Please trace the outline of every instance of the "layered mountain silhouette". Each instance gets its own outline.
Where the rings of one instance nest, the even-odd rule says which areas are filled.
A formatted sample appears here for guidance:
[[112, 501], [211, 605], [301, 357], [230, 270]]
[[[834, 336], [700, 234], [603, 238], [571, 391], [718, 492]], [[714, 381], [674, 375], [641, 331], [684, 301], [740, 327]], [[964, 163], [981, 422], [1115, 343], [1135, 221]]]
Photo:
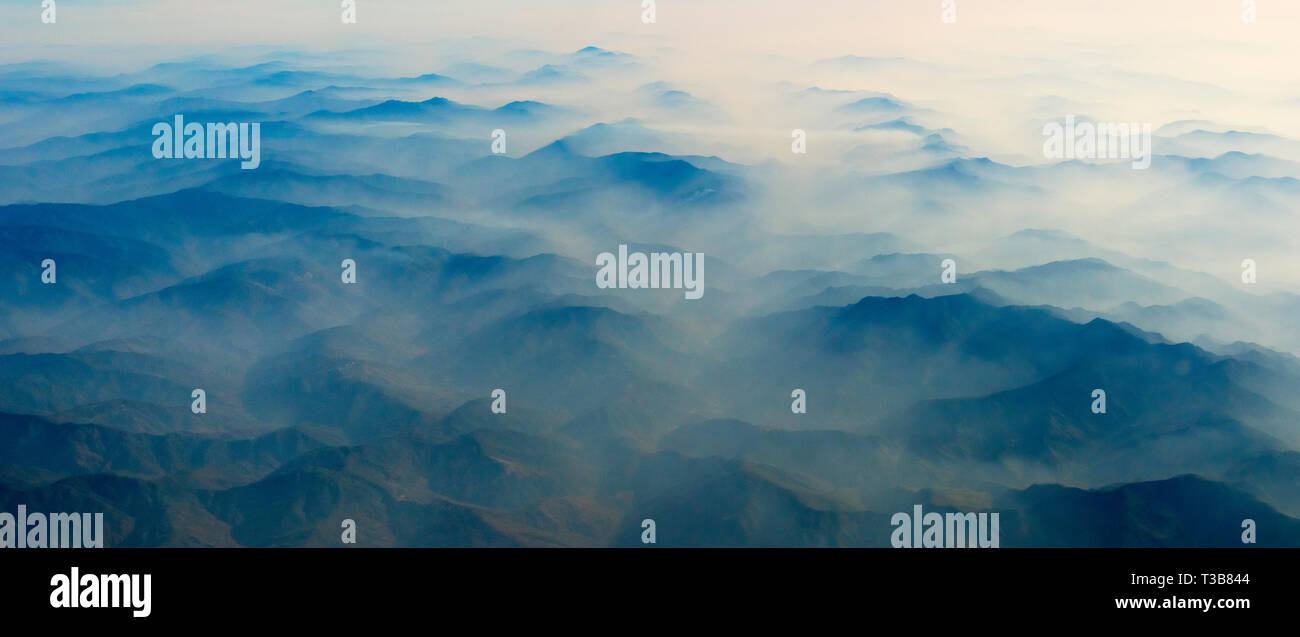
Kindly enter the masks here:
[[[593, 46], [567, 52], [515, 51], [493, 61], [465, 59], [404, 75], [271, 59], [239, 65], [198, 58], [100, 78], [43, 66], [0, 69], [0, 277], [0, 509], [105, 512], [106, 546], [339, 546], [342, 521], [355, 521], [360, 546], [641, 546], [645, 520], [654, 520], [658, 546], [889, 546], [895, 512], [998, 512], [1001, 547], [1242, 547], [1242, 521], [1255, 520], [1259, 546], [1300, 546], [1300, 337], [1289, 327], [1300, 308], [1275, 255], [1259, 254], [1260, 286], [1244, 282], [1238, 243], [1214, 253], [1191, 247], [1249, 232], [1282, 239], [1300, 196], [1298, 142], [1273, 134], [1221, 131], [1203, 122], [1174, 123], [1156, 135], [1168, 144], [1140, 182], [1124, 165], [1076, 161], [1029, 165], [977, 156], [953, 118], [905, 95], [778, 84], [774, 99], [807, 122], [811, 150], [802, 165], [767, 159], [751, 145], [788, 146], [790, 138], [734, 134], [735, 109], [708, 84], [677, 84], [648, 59]], [[261, 165], [249, 171], [231, 159], [154, 159], [152, 126], [179, 113], [192, 122], [261, 122]], [[703, 255], [702, 299], [687, 298], [670, 270], [648, 287], [627, 286], [629, 263], [617, 263], [614, 286], [597, 285], [597, 254]], [[927, 66], [904, 59], [846, 56], [812, 65], [821, 73], [923, 72]], [[1132, 219], [1173, 231], [1129, 239], [1109, 225]], [[583, 96], [604, 85], [627, 87], [600, 107]]]

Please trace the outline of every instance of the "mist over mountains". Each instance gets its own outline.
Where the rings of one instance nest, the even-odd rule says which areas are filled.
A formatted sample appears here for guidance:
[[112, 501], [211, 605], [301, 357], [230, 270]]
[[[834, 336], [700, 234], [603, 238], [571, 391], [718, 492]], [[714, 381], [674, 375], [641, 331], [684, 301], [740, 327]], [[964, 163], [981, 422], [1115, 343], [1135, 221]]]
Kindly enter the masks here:
[[[912, 510], [1001, 512], [1002, 546], [1241, 546], [1242, 520], [1257, 522], [1260, 546], [1300, 546], [1300, 289], [1287, 277], [1300, 203], [1300, 141], [1187, 120], [1158, 128], [1151, 169], [1133, 172], [1125, 162], [1008, 163], [983, 156], [956, 114], [883, 86], [854, 91], [771, 81], [756, 89], [793, 123], [762, 141], [736, 139], [727, 100], [663, 74], [649, 58], [588, 45], [568, 52], [517, 51], [500, 59], [437, 65], [405, 77], [292, 56], [254, 61], [174, 60], [117, 75], [92, 75], [56, 64], [0, 67], [0, 365], [0, 510], [104, 511], [106, 546], [338, 546], [341, 521], [355, 520], [361, 546], [641, 546], [642, 519], [655, 519], [659, 546], [889, 546], [892, 513]], [[261, 122], [261, 166], [242, 171], [238, 159], [154, 159], [152, 125], [179, 113], [192, 122]], [[630, 251], [703, 254], [704, 296], [692, 301], [679, 290], [598, 288], [597, 254]], [[839, 74], [912, 63], [847, 56], [813, 66]], [[808, 160], [788, 152], [794, 127], [809, 129]], [[627, 86], [609, 103], [583, 97], [586, 87]], [[1260, 261], [1260, 285], [1241, 282], [1241, 259]], [[203, 389], [207, 411], [192, 413], [193, 389]], [[806, 393], [806, 413], [792, 412], [793, 390]], [[493, 390], [505, 390], [506, 413], [493, 411]], [[1105, 390], [1106, 412], [1094, 412], [1094, 389]], [[752, 145], [770, 145], [770, 157], [754, 159]]]

